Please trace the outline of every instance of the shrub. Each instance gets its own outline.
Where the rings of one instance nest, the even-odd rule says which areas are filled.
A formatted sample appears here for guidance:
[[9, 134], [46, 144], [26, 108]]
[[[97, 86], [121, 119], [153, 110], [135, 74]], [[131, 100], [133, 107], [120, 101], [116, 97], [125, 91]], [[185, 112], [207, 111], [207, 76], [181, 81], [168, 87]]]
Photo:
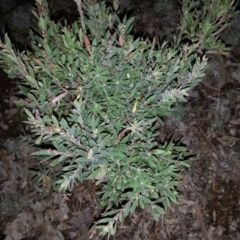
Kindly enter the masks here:
[[[192, 2], [184, 0], [182, 26], [171, 42], [163, 42], [157, 49], [153, 41], [137, 39], [130, 35], [133, 18], [120, 20], [116, 11], [107, 9], [104, 3], [86, 3], [84, 17], [80, 5], [81, 20], [75, 22], [71, 25], [56, 23], [50, 20], [46, 2], [38, 6], [37, 16], [39, 29], [30, 32], [32, 51], [15, 51], [9, 39], [5, 34], [5, 43], [0, 42], [2, 66], [9, 76], [21, 78], [21, 92], [26, 97], [16, 102], [25, 109], [35, 142], [41, 149], [33, 154], [39, 156], [41, 162], [44, 162], [44, 167], [35, 178], [45, 186], [46, 178], [53, 188], [63, 192], [70, 191], [78, 181], [90, 179], [101, 185], [101, 203], [105, 208], [102, 218], [96, 222], [95, 227], [100, 229], [102, 235], [115, 233], [118, 222], [123, 223], [124, 218], [135, 211], [138, 206], [151, 212], [154, 219], [158, 220], [159, 216], [173, 202], [177, 203], [177, 193], [175, 189], [181, 166], [188, 166], [186, 159], [187, 152], [185, 148], [174, 145], [171, 141], [160, 145], [156, 140], [156, 123], [161, 123], [161, 116], [170, 116], [176, 103], [185, 100], [188, 90], [196, 86], [203, 76], [207, 61], [206, 57], [197, 53], [209, 48], [222, 53], [225, 49], [215, 33], [229, 22], [231, 10], [229, 1], [210, 1], [218, 6], [218, 12], [210, 11], [203, 6], [204, 14]], [[202, 17], [212, 13], [216, 14], [207, 22]]]

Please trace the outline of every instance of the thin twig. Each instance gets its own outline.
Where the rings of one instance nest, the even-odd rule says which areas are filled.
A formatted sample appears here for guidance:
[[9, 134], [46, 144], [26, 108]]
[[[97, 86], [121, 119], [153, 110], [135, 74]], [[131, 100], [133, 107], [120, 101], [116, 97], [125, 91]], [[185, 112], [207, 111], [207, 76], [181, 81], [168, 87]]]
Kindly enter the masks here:
[[197, 218], [200, 224], [201, 229], [204, 236], [204, 239], [207, 240], [211, 240], [211, 239], [205, 226], [202, 213], [201, 212], [199, 205], [196, 203], [194, 206], [194, 210], [195, 208]]
[[85, 32], [85, 28], [84, 15], [82, 9], [82, 1], [80, 0], [73, 0], [76, 2], [78, 9], [78, 11], [80, 15], [81, 23], [83, 30], [83, 32]]
[[176, 205], [177, 204], [173, 204], [173, 208], [175, 212], [177, 215], [178, 220], [180, 227], [182, 235], [182, 239], [185, 240], [189, 239], [187, 237], [187, 228], [185, 223], [180, 214]]

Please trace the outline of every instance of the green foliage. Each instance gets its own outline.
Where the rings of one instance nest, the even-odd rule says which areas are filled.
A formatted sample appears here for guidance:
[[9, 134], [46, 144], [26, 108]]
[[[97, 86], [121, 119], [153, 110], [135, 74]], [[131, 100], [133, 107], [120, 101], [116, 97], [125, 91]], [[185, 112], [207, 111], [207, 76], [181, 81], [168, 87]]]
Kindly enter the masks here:
[[224, 0], [197, 0], [192, 1], [186, 0], [182, 0], [183, 7], [182, 8], [182, 16], [180, 24], [180, 31], [176, 40], [178, 44], [184, 40], [190, 40], [198, 46], [198, 51], [207, 50], [215, 51], [219, 53], [229, 50], [229, 48], [226, 48], [219, 38], [219, 34], [226, 28], [231, 25], [230, 24], [234, 14], [235, 8], [233, 7], [234, 1]]
[[[191, 23], [192, 14], [188, 19], [182, 20], [184, 25], [178, 36], [183, 37], [173, 44], [165, 42], [156, 50], [150, 41], [136, 40], [130, 35], [132, 19], [125, 18], [121, 22], [116, 13], [109, 11], [103, 3], [88, 4], [85, 8], [84, 22], [86, 26], [86, 32], [82, 28], [80, 22], [75, 22], [70, 26], [52, 22], [49, 18], [46, 2], [37, 15], [39, 29], [31, 32], [32, 46], [33, 51], [18, 52], [14, 50], [9, 38], [5, 35], [5, 43], [0, 42], [1, 51], [0, 58], [2, 66], [10, 77], [17, 77], [22, 79], [21, 91], [25, 98], [16, 103], [25, 108], [29, 124], [35, 137], [35, 143], [41, 147], [41, 143], [48, 146], [48, 150], [43, 148], [33, 154], [39, 156], [43, 165], [42, 174], [36, 177], [40, 182], [47, 176], [53, 180], [53, 187], [62, 191], [71, 191], [76, 182], [91, 179], [102, 186], [101, 197], [101, 202], [105, 209], [101, 219], [97, 221], [95, 227], [100, 229], [102, 235], [109, 234], [114, 234], [118, 223], [123, 223], [124, 218], [135, 211], [138, 206], [144, 209], [148, 209], [156, 220], [172, 202], [177, 202], [177, 193], [175, 189], [181, 166], [187, 167], [186, 157], [187, 153], [185, 148], [176, 146], [171, 142], [165, 143], [160, 147], [156, 140], [156, 123], [161, 121], [161, 116], [171, 115], [174, 104], [185, 100], [188, 90], [196, 86], [203, 76], [207, 61], [206, 56], [198, 56], [196, 52], [199, 48], [199, 42], [193, 39], [191, 44], [180, 44], [186, 35], [184, 29], [189, 29]], [[195, 35], [203, 34], [208, 39], [209, 31], [203, 31], [199, 28], [193, 27], [193, 31], [199, 31]], [[210, 29], [218, 27], [213, 20], [208, 22], [214, 26]], [[187, 8], [189, 3], [184, 1], [183, 11]], [[204, 46], [212, 46], [212, 40]]]

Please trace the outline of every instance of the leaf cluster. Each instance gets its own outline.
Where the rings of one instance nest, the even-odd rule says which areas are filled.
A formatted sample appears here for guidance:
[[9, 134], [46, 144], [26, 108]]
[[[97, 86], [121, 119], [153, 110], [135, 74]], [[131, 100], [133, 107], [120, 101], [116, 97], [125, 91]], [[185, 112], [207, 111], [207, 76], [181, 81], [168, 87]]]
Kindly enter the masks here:
[[197, 48], [200, 53], [205, 50], [217, 53], [223, 54], [224, 51], [229, 51], [230, 49], [226, 47], [219, 37], [220, 33], [225, 29], [230, 26], [233, 18], [236, 13], [234, 5], [235, 1], [223, 0], [196, 0], [192, 1], [186, 0], [182, 0], [182, 15], [180, 23], [178, 35], [176, 38], [176, 44], [179, 44], [183, 41], [190, 41], [198, 46]]

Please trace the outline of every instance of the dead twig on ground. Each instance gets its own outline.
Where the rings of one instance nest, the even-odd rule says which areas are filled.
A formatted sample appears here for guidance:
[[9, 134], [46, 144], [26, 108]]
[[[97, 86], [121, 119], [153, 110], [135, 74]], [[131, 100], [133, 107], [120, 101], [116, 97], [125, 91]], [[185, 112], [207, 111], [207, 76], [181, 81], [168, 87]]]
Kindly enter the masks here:
[[196, 203], [194, 206], [194, 210], [195, 208], [197, 218], [200, 224], [201, 230], [204, 236], [205, 240], [212, 240], [209, 236], [208, 232], [205, 226], [203, 216], [200, 209], [199, 205]]
[[185, 223], [184, 222], [184, 221], [181, 216], [176, 205], [174, 204], [173, 203], [173, 208], [176, 214], [177, 214], [178, 220], [180, 227], [182, 235], [182, 239], [185, 240], [189, 239], [187, 237], [187, 228]]

